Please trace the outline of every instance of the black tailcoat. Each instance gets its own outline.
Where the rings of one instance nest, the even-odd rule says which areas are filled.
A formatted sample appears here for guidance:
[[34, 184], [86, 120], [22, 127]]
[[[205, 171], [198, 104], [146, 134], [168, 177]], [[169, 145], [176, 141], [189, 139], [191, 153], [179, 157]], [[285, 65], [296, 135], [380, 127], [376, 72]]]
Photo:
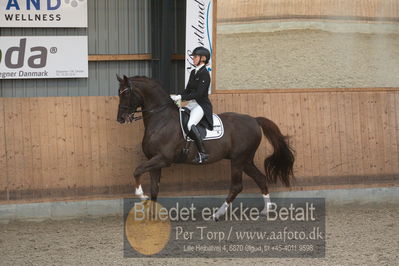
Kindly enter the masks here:
[[212, 105], [208, 96], [208, 92], [210, 84], [210, 75], [205, 65], [195, 73], [195, 69], [191, 71], [188, 83], [184, 92], [180, 93], [183, 101], [195, 100], [202, 108], [204, 112], [204, 116], [203, 120], [206, 119], [206, 125], [209, 130], [213, 129]]

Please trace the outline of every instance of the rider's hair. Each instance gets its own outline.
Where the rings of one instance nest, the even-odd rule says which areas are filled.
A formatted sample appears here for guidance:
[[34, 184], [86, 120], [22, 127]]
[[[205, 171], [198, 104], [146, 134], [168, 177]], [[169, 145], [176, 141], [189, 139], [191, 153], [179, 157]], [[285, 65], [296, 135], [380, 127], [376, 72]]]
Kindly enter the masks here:
[[206, 56], [202, 55], [200, 55], [200, 60], [198, 64], [202, 63], [203, 62], [205, 64], [209, 63], [207, 61], [207, 60]]

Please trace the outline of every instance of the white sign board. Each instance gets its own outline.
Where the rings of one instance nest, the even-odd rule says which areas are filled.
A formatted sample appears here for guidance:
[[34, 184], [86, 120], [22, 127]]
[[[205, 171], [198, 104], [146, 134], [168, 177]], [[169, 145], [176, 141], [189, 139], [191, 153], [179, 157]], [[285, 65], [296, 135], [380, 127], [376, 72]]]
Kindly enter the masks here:
[[60, 27], [64, 28], [87, 27], [87, 0], [0, 0], [0, 27], [28, 27], [32, 28], [41, 27]]
[[30, 37], [0, 37], [0, 79], [29, 79], [52, 78], [88, 78], [88, 51], [87, 36], [50, 36]]
[[[190, 56], [191, 53], [196, 47], [201, 46], [206, 48], [210, 51], [212, 56], [212, 41], [213, 7], [213, 0], [187, 0], [186, 17], [186, 37], [185, 70], [185, 84], [187, 85], [188, 80], [191, 72], [195, 67], [193, 64], [192, 58]], [[211, 75], [212, 67], [212, 61], [211, 59], [207, 67]], [[211, 87], [208, 92], [211, 93]]]

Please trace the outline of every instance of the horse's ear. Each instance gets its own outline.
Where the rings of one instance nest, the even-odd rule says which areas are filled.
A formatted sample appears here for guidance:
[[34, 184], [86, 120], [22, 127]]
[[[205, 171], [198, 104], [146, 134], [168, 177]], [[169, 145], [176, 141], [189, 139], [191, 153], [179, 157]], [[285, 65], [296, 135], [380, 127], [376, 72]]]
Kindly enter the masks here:
[[128, 77], [125, 75], [123, 76], [124, 84], [128, 84]]
[[117, 73], [116, 76], [119, 82], [122, 83], [123, 80]]

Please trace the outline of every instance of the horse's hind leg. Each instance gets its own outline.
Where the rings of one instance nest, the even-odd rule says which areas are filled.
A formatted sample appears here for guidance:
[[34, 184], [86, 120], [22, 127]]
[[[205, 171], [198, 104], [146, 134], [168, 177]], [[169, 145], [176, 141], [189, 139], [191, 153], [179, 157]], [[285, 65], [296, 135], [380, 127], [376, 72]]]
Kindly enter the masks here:
[[231, 163], [231, 185], [229, 194], [226, 200], [226, 201], [229, 205], [243, 189], [242, 181], [242, 177], [243, 171], [244, 166], [240, 164], [235, 164], [233, 160]]
[[244, 172], [253, 179], [260, 189], [262, 194], [265, 195], [269, 194], [266, 182], [266, 177], [255, 165], [252, 160], [252, 162], [248, 163], [244, 168]]
[[230, 191], [226, 200], [213, 216], [214, 221], [215, 220], [219, 220], [220, 217], [225, 214], [229, 206], [240, 192], [241, 192], [243, 188], [242, 181], [242, 176], [244, 165], [241, 163], [232, 160], [231, 165], [231, 184]]
[[253, 179], [260, 189], [263, 197], [264, 199], [264, 209], [260, 212], [265, 215], [268, 211], [270, 207], [270, 198], [267, 186], [266, 177], [255, 165], [252, 160], [251, 162], [247, 164], [244, 168], [244, 172]]

